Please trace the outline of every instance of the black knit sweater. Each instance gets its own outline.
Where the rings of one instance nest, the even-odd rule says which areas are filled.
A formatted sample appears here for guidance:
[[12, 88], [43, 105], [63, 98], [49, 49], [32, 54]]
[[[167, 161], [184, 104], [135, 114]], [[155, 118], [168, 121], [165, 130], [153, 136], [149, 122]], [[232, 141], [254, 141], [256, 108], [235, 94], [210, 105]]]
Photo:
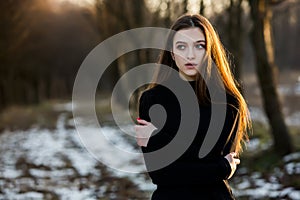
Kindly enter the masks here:
[[[235, 98], [226, 93], [227, 101], [227, 105], [226, 116], [223, 129], [217, 142], [208, 155], [203, 158], [199, 158], [198, 154], [209, 126], [211, 115], [211, 103], [206, 105], [199, 105], [200, 113], [199, 127], [195, 138], [189, 148], [176, 160], [167, 166], [157, 170], [149, 172], [152, 182], [158, 186], [157, 192], [156, 197], [163, 196], [158, 191], [164, 191], [164, 196], [167, 190], [171, 189], [181, 188], [176, 192], [183, 191], [183, 188], [189, 188], [187, 193], [192, 193], [192, 188], [197, 188], [196, 192], [189, 198], [196, 197], [194, 198], [205, 197], [204, 193], [214, 193], [219, 191], [231, 193], [226, 180], [232, 171], [228, 161], [223, 157], [229, 153], [234, 141], [236, 134], [236, 130], [231, 132], [237, 113], [237, 102]], [[156, 126], [161, 126], [158, 131], [154, 132], [150, 138], [147, 147], [142, 147], [143, 153], [148, 153], [160, 149], [166, 145], [174, 138], [177, 133], [181, 118], [181, 112], [180, 105], [175, 95], [168, 89], [160, 84], [149, 90], [144, 91], [140, 99], [139, 112], [139, 117], [147, 121], [151, 121]], [[164, 125], [160, 125], [155, 119], [150, 119], [149, 109], [156, 104], [163, 106], [166, 111], [167, 117]], [[180, 195], [185, 192], [177, 194], [170, 191], [166, 197], [174, 199], [180, 199]], [[145, 158], [146, 167], [150, 161]], [[189, 83], [194, 87], [195, 81]], [[163, 199], [161, 198], [151, 198], [154, 199]], [[227, 200], [232, 198], [223, 198]], [[161, 158], [157, 157], [158, 161]]]

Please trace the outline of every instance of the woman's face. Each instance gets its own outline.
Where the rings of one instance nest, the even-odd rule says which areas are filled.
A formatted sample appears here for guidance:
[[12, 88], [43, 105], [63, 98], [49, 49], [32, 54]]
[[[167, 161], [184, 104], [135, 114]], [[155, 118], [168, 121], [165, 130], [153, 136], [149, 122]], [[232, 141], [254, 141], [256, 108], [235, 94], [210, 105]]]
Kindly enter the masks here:
[[184, 79], [190, 81], [195, 79], [198, 72], [200, 64], [205, 54], [205, 37], [203, 33], [200, 28], [196, 27], [191, 28], [183, 29], [176, 32], [175, 36], [174, 34], [173, 45], [172, 56], [176, 64], [179, 69], [179, 75]]

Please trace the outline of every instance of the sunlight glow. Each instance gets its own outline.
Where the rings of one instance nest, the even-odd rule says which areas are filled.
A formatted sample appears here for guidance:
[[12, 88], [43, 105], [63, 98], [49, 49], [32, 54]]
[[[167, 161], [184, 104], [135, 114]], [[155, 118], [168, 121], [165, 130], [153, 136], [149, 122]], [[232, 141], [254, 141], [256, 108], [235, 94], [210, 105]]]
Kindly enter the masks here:
[[51, 0], [51, 2], [58, 4], [69, 3], [79, 6], [90, 6], [94, 4], [95, 2], [95, 0]]
[[199, 13], [200, 9], [200, 0], [192, 0], [188, 1], [188, 7], [187, 5], [189, 13], [194, 14], [195, 14]]

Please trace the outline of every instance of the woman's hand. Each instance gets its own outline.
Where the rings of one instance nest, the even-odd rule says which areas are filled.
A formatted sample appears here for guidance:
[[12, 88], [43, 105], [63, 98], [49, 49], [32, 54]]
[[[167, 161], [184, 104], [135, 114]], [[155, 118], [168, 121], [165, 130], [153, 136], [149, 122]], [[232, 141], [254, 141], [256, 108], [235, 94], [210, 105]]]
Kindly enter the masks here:
[[228, 154], [225, 157], [228, 161], [231, 167], [231, 173], [228, 178], [229, 180], [232, 177], [236, 170], [238, 164], [240, 164], [240, 159], [236, 158], [234, 158], [238, 155], [234, 152], [232, 152]]
[[153, 131], [157, 129], [151, 122], [147, 122], [146, 120], [143, 120], [139, 118], [137, 118], [137, 122], [141, 125], [136, 125], [134, 126], [136, 134], [136, 139], [139, 146], [142, 146], [146, 147], [148, 143], [150, 137]]

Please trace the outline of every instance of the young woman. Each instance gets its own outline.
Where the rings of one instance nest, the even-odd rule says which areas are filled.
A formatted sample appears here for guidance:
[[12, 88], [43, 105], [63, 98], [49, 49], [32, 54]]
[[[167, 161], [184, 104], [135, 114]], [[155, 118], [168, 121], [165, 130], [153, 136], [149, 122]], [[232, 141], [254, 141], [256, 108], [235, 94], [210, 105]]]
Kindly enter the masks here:
[[[184, 15], [177, 19], [171, 28], [167, 41], [167, 50], [162, 50], [158, 63], [169, 67], [177, 71], [181, 80], [186, 81], [191, 85], [197, 97], [199, 106], [200, 118], [197, 123], [199, 124], [196, 135], [190, 146], [184, 151], [180, 157], [168, 165], [156, 170], [152, 170], [148, 172], [153, 182], [157, 187], [152, 196], [152, 200], [170, 199], [174, 200], [179, 199], [234, 199], [230, 188], [227, 181], [232, 176], [236, 169], [236, 165], [240, 163], [238, 156], [242, 149], [242, 144], [247, 138], [247, 133], [250, 123], [247, 106], [244, 99], [237, 88], [236, 83], [232, 75], [226, 53], [214, 29], [210, 23], [205, 17], [198, 15]], [[158, 150], [171, 142], [176, 135], [181, 121], [181, 111], [180, 104], [172, 91], [156, 82], [168, 81], [169, 75], [162, 70], [158, 70], [153, 83], [142, 94], [140, 98], [138, 123], [135, 127], [138, 145], [141, 146], [143, 153], [150, 153]], [[213, 102], [207, 84], [211, 82], [215, 85], [223, 85], [225, 96], [225, 119], [220, 133], [213, 133], [220, 135], [216, 143], [209, 153], [203, 158], [199, 158], [199, 150], [206, 136], [212, 114], [212, 107], [217, 102]], [[166, 112], [167, 117], [165, 122], [162, 126], [154, 123], [158, 120], [151, 119], [149, 113], [150, 108], [157, 104], [163, 106]], [[147, 160], [145, 156], [145, 161], [147, 168], [151, 165], [152, 160]], [[157, 161], [164, 159], [157, 154]]]

